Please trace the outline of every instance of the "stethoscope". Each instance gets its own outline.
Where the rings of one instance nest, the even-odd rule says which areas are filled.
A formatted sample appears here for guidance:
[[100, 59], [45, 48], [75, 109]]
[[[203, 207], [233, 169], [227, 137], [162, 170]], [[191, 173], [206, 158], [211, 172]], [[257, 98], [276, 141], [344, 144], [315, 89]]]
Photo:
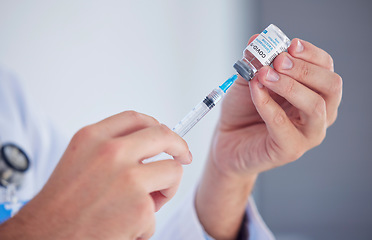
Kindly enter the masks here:
[[0, 220], [4, 221], [10, 217], [14, 216], [18, 211], [27, 201], [21, 200], [18, 195], [19, 195], [19, 191], [23, 183], [24, 176], [30, 166], [30, 162], [28, 157], [25, 152], [25, 151], [15, 144], [11, 143], [3, 143], [2, 145], [0, 140], [0, 208]]
[[4, 187], [6, 188], [10, 186], [14, 186], [15, 188], [19, 188], [22, 184], [23, 178], [30, 166], [30, 162], [28, 157], [24, 151], [20, 147], [15, 144], [11, 143], [6, 143], [2, 144], [0, 143], [0, 187]]

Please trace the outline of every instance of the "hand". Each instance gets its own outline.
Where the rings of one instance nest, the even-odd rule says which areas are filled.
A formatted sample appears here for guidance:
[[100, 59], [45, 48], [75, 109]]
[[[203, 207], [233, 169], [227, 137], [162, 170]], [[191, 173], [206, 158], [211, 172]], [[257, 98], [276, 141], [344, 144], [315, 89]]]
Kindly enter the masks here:
[[240, 76], [230, 89], [222, 104], [222, 113], [214, 136], [206, 169], [196, 196], [196, 208], [199, 218], [207, 232], [217, 239], [234, 239], [241, 224], [247, 199], [251, 192], [258, 174], [266, 170], [294, 161], [307, 151], [321, 143], [325, 136], [327, 128], [335, 121], [342, 94], [342, 78], [334, 72], [333, 61], [328, 53], [303, 40], [294, 39], [288, 51], [279, 55], [273, 62], [274, 69], [270, 67], [263, 67], [249, 83]]
[[[182, 167], [180, 163], [187, 164], [191, 162], [191, 156], [186, 142], [172, 131], [149, 116], [129, 111], [114, 116], [80, 130], [72, 139], [67, 149], [49, 180], [41, 192], [22, 209], [17, 215], [2, 226], [11, 229], [18, 225], [18, 230], [22, 235], [22, 239], [147, 239], [153, 234], [155, 228], [155, 218], [154, 213], [174, 195], [179, 184], [182, 173]], [[164, 151], [173, 156], [175, 160], [165, 160], [146, 164], [142, 164], [142, 160], [156, 155]], [[16, 235], [12, 235], [12, 239], [17, 239]]]
[[342, 78], [334, 72], [332, 59], [328, 53], [303, 40], [294, 39], [287, 53], [280, 54], [273, 62], [274, 69], [267, 67], [262, 68], [255, 77], [249, 83], [240, 77], [224, 100], [221, 118], [216, 133], [215, 139], [211, 153], [211, 159], [222, 172], [237, 174], [257, 174], [263, 171], [288, 163], [297, 159], [308, 150], [320, 144], [325, 136], [327, 128], [335, 121], [342, 94]]

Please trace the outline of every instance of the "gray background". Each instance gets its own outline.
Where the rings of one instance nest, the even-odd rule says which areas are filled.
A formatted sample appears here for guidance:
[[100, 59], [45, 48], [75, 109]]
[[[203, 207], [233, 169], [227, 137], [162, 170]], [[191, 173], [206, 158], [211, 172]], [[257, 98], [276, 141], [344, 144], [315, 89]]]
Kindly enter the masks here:
[[372, 239], [372, 161], [371, 157], [372, 141], [372, 112], [371, 102], [372, 78], [371, 73], [372, 41], [372, 2], [365, 0], [344, 1], [334, 0], [323, 1], [287, 0], [262, 0], [261, 5], [262, 15], [261, 19], [261, 29], [270, 23], [276, 23], [291, 38], [298, 37], [306, 40], [324, 49], [331, 54], [335, 63], [335, 70], [343, 79], [344, 84], [343, 97], [339, 112], [338, 121], [327, 131], [327, 136], [323, 144], [309, 152], [296, 162], [265, 173], [260, 177], [257, 189], [258, 202], [261, 213], [266, 222], [279, 239]]

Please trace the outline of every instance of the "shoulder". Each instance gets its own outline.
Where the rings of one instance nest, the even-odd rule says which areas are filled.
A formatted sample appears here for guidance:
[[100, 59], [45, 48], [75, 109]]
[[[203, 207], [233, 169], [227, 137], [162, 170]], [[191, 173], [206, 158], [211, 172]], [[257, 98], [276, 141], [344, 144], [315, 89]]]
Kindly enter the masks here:
[[[26, 103], [21, 86], [15, 75], [1, 67], [0, 68], [0, 146], [3, 144], [13, 144], [22, 149], [30, 159], [34, 153], [34, 148], [30, 140], [31, 133], [28, 130], [27, 124], [28, 120]], [[35, 183], [33, 179], [33, 173], [34, 175], [33, 167], [34, 163], [32, 161], [31, 166], [32, 170], [26, 172], [27, 181], [25, 181], [25, 187], [21, 192], [21, 199], [28, 199], [32, 196]]]
[[2, 119], [6, 118], [10, 120], [15, 120], [14, 118], [20, 119], [24, 118], [23, 113], [24, 105], [25, 103], [22, 89], [17, 79], [13, 74], [1, 67], [0, 68], [0, 114]]

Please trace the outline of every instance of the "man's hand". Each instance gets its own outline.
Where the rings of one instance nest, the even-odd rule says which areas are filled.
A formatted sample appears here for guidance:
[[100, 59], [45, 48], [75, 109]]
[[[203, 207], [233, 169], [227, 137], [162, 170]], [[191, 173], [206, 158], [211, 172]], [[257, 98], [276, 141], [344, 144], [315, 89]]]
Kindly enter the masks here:
[[265, 66], [249, 84], [244, 79], [239, 78], [224, 100], [223, 105], [223, 111], [217, 131], [215, 140], [211, 154], [212, 160], [222, 172], [236, 174], [255, 174], [287, 163], [297, 159], [308, 150], [320, 144], [325, 136], [327, 127], [335, 121], [337, 115], [337, 111], [341, 98], [342, 81], [340, 76], [333, 72], [333, 60], [327, 53], [307, 42], [295, 38], [287, 53], [280, 54], [273, 63], [274, 69]]
[[[303, 40], [294, 39], [287, 53], [280, 54], [273, 62], [274, 69], [270, 67], [263, 67], [249, 83], [240, 77], [230, 89], [223, 102], [222, 111], [210, 152], [210, 156], [204, 176], [196, 197], [196, 208], [200, 219], [206, 229], [210, 234], [218, 239], [233, 239], [240, 225], [247, 199], [250, 194], [256, 178], [260, 172], [294, 161], [310, 149], [320, 144], [325, 136], [327, 128], [335, 121], [342, 94], [342, 78], [334, 72], [333, 60], [328, 53]], [[212, 195], [214, 204], [207, 204], [212, 199]], [[218, 217], [212, 212], [219, 212]], [[224, 221], [220, 221], [219, 217], [223, 217]]]
[[[119, 114], [82, 129], [73, 137], [67, 149], [49, 180], [40, 193], [32, 200], [13, 218], [3, 224], [0, 228], [1, 239], [114, 239], [147, 239], [155, 232], [155, 211], [159, 210], [175, 193], [180, 181], [182, 173], [182, 168], [180, 163], [187, 164], [191, 162], [191, 156], [186, 142], [172, 131], [149, 116], [130, 111]], [[175, 160], [166, 160], [145, 164], [141, 161], [161, 153], [165, 152], [173, 156]]]

